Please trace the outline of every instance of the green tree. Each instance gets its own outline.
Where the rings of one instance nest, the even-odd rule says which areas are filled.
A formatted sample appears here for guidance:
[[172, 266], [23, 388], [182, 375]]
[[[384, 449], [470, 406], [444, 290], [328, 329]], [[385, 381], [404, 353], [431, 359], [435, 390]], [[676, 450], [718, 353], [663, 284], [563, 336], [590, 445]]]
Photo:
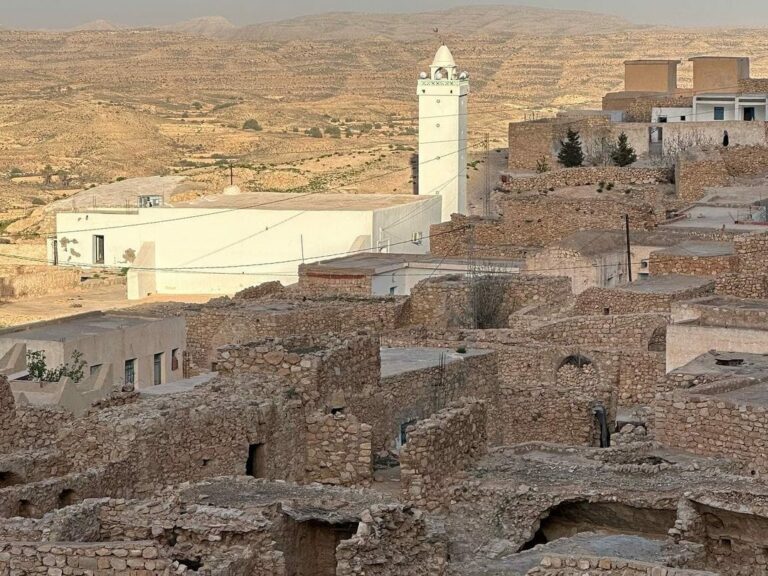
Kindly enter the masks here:
[[628, 138], [626, 134], [622, 132], [618, 137], [617, 145], [611, 156], [614, 163], [618, 166], [622, 167], [631, 165], [637, 161], [637, 155], [635, 151], [628, 143]]
[[48, 369], [44, 351], [28, 351], [26, 357], [28, 373], [33, 380], [45, 382], [59, 382], [62, 378], [67, 377], [71, 379], [75, 384], [83, 381], [85, 368], [87, 364], [83, 359], [83, 354], [76, 350], [72, 353], [70, 362], [64, 364], [53, 369]]
[[43, 169], [42, 174], [44, 181], [44, 186], [50, 186], [55, 172], [51, 165], [46, 165]]
[[561, 148], [558, 157], [559, 162], [566, 168], [577, 167], [582, 165], [584, 161], [584, 155], [580, 138], [579, 132], [569, 128], [567, 132], [566, 141], [560, 141]]
[[244, 122], [243, 128], [244, 130], [261, 131], [263, 128], [257, 120], [253, 119], [249, 119]]
[[322, 138], [323, 134], [319, 127], [313, 127], [312, 128], [308, 130], [307, 134], [312, 137], [315, 138]]

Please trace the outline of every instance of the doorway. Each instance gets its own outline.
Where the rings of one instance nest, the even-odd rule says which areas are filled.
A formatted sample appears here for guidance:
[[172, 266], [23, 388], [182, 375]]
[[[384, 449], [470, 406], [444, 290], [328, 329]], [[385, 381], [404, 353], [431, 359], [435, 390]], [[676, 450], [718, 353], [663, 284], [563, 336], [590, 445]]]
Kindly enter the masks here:
[[103, 235], [93, 235], [93, 264], [105, 264], [105, 239]]
[[163, 384], [163, 367], [164, 353], [158, 353], [154, 355], [153, 362], [153, 385], [156, 386]]
[[266, 478], [266, 452], [264, 443], [259, 444], [253, 444], [249, 445], [248, 457], [246, 465], [246, 475], [256, 478]]
[[756, 117], [755, 107], [745, 107], [743, 110], [743, 120], [746, 121], [754, 121]]

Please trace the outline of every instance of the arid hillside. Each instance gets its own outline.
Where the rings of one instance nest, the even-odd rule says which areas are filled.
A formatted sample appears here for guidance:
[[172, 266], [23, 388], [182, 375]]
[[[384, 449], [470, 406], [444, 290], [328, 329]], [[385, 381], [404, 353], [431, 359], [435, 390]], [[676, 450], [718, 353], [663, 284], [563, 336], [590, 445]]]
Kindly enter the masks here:
[[[228, 163], [234, 163], [237, 183], [246, 189], [272, 191], [412, 192], [410, 163], [417, 141], [416, 77], [428, 66], [439, 42], [431, 28], [417, 35], [429, 17], [391, 15], [377, 25], [378, 16], [331, 15], [270, 25], [276, 40], [258, 39], [260, 27], [239, 30], [216, 18], [178, 25], [188, 33], [165, 30], [95, 30], [72, 32], [0, 31], [0, 151], [0, 222], [7, 222], [84, 187], [134, 176], [177, 174], [189, 177], [211, 191], [219, 190], [229, 179]], [[456, 9], [442, 20], [440, 35], [449, 44], [460, 67], [471, 72], [470, 137], [472, 160], [482, 160], [482, 138], [489, 132], [493, 147], [504, 148], [507, 122], [533, 115], [548, 115], [565, 108], [598, 108], [603, 93], [621, 88], [625, 58], [684, 58], [705, 53], [751, 56], [753, 76], [768, 75], [768, 39], [763, 30], [684, 30], [637, 28], [613, 18], [590, 14], [488, 8]], [[354, 39], [357, 30], [367, 30], [374, 25], [387, 33]], [[301, 40], [297, 22], [315, 30]], [[681, 69], [681, 83], [690, 82], [689, 64]], [[412, 33], [416, 40], [397, 40]]]

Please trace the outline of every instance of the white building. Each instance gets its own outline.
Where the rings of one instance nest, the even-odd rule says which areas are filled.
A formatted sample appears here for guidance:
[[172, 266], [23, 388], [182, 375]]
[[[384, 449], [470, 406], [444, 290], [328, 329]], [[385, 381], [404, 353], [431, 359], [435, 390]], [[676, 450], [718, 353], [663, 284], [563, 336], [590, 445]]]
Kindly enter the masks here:
[[49, 261], [63, 265], [128, 269], [128, 294], [130, 298], [141, 298], [151, 294], [229, 294], [274, 279], [288, 285], [298, 280], [298, 267], [301, 263], [361, 252], [394, 252], [419, 254], [428, 252], [430, 226], [440, 221], [441, 200], [440, 196], [374, 195], [249, 193], [235, 194], [226, 194], [204, 197], [194, 201], [168, 206], [130, 209], [99, 209], [70, 213], [57, 213], [57, 234], [49, 243]]
[[467, 146], [467, 103], [470, 90], [468, 73], [459, 72], [449, 49], [444, 45], [438, 49], [429, 73], [422, 73], [418, 85], [419, 107], [419, 196], [438, 195], [443, 196], [442, 211], [442, 221], [449, 221], [453, 213], [466, 214]]

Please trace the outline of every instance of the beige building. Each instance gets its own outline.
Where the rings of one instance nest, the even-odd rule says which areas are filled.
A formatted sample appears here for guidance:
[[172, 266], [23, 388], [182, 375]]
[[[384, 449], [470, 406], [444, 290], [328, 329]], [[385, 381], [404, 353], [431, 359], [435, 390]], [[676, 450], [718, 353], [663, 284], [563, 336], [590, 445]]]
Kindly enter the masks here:
[[625, 92], [649, 92], [670, 94], [677, 90], [677, 73], [681, 60], [630, 60], [625, 62]]
[[[50, 322], [19, 326], [0, 332], [0, 372], [11, 380], [14, 395], [23, 395], [28, 403], [61, 405], [75, 411], [102, 397], [130, 382], [139, 390], [183, 379], [183, 359], [186, 335], [184, 318], [157, 319], [111, 314], [94, 313]], [[77, 382], [33, 382], [29, 375], [26, 358], [27, 352], [44, 352], [47, 369], [53, 369], [71, 361], [75, 352], [80, 353], [85, 364], [83, 381]]]

